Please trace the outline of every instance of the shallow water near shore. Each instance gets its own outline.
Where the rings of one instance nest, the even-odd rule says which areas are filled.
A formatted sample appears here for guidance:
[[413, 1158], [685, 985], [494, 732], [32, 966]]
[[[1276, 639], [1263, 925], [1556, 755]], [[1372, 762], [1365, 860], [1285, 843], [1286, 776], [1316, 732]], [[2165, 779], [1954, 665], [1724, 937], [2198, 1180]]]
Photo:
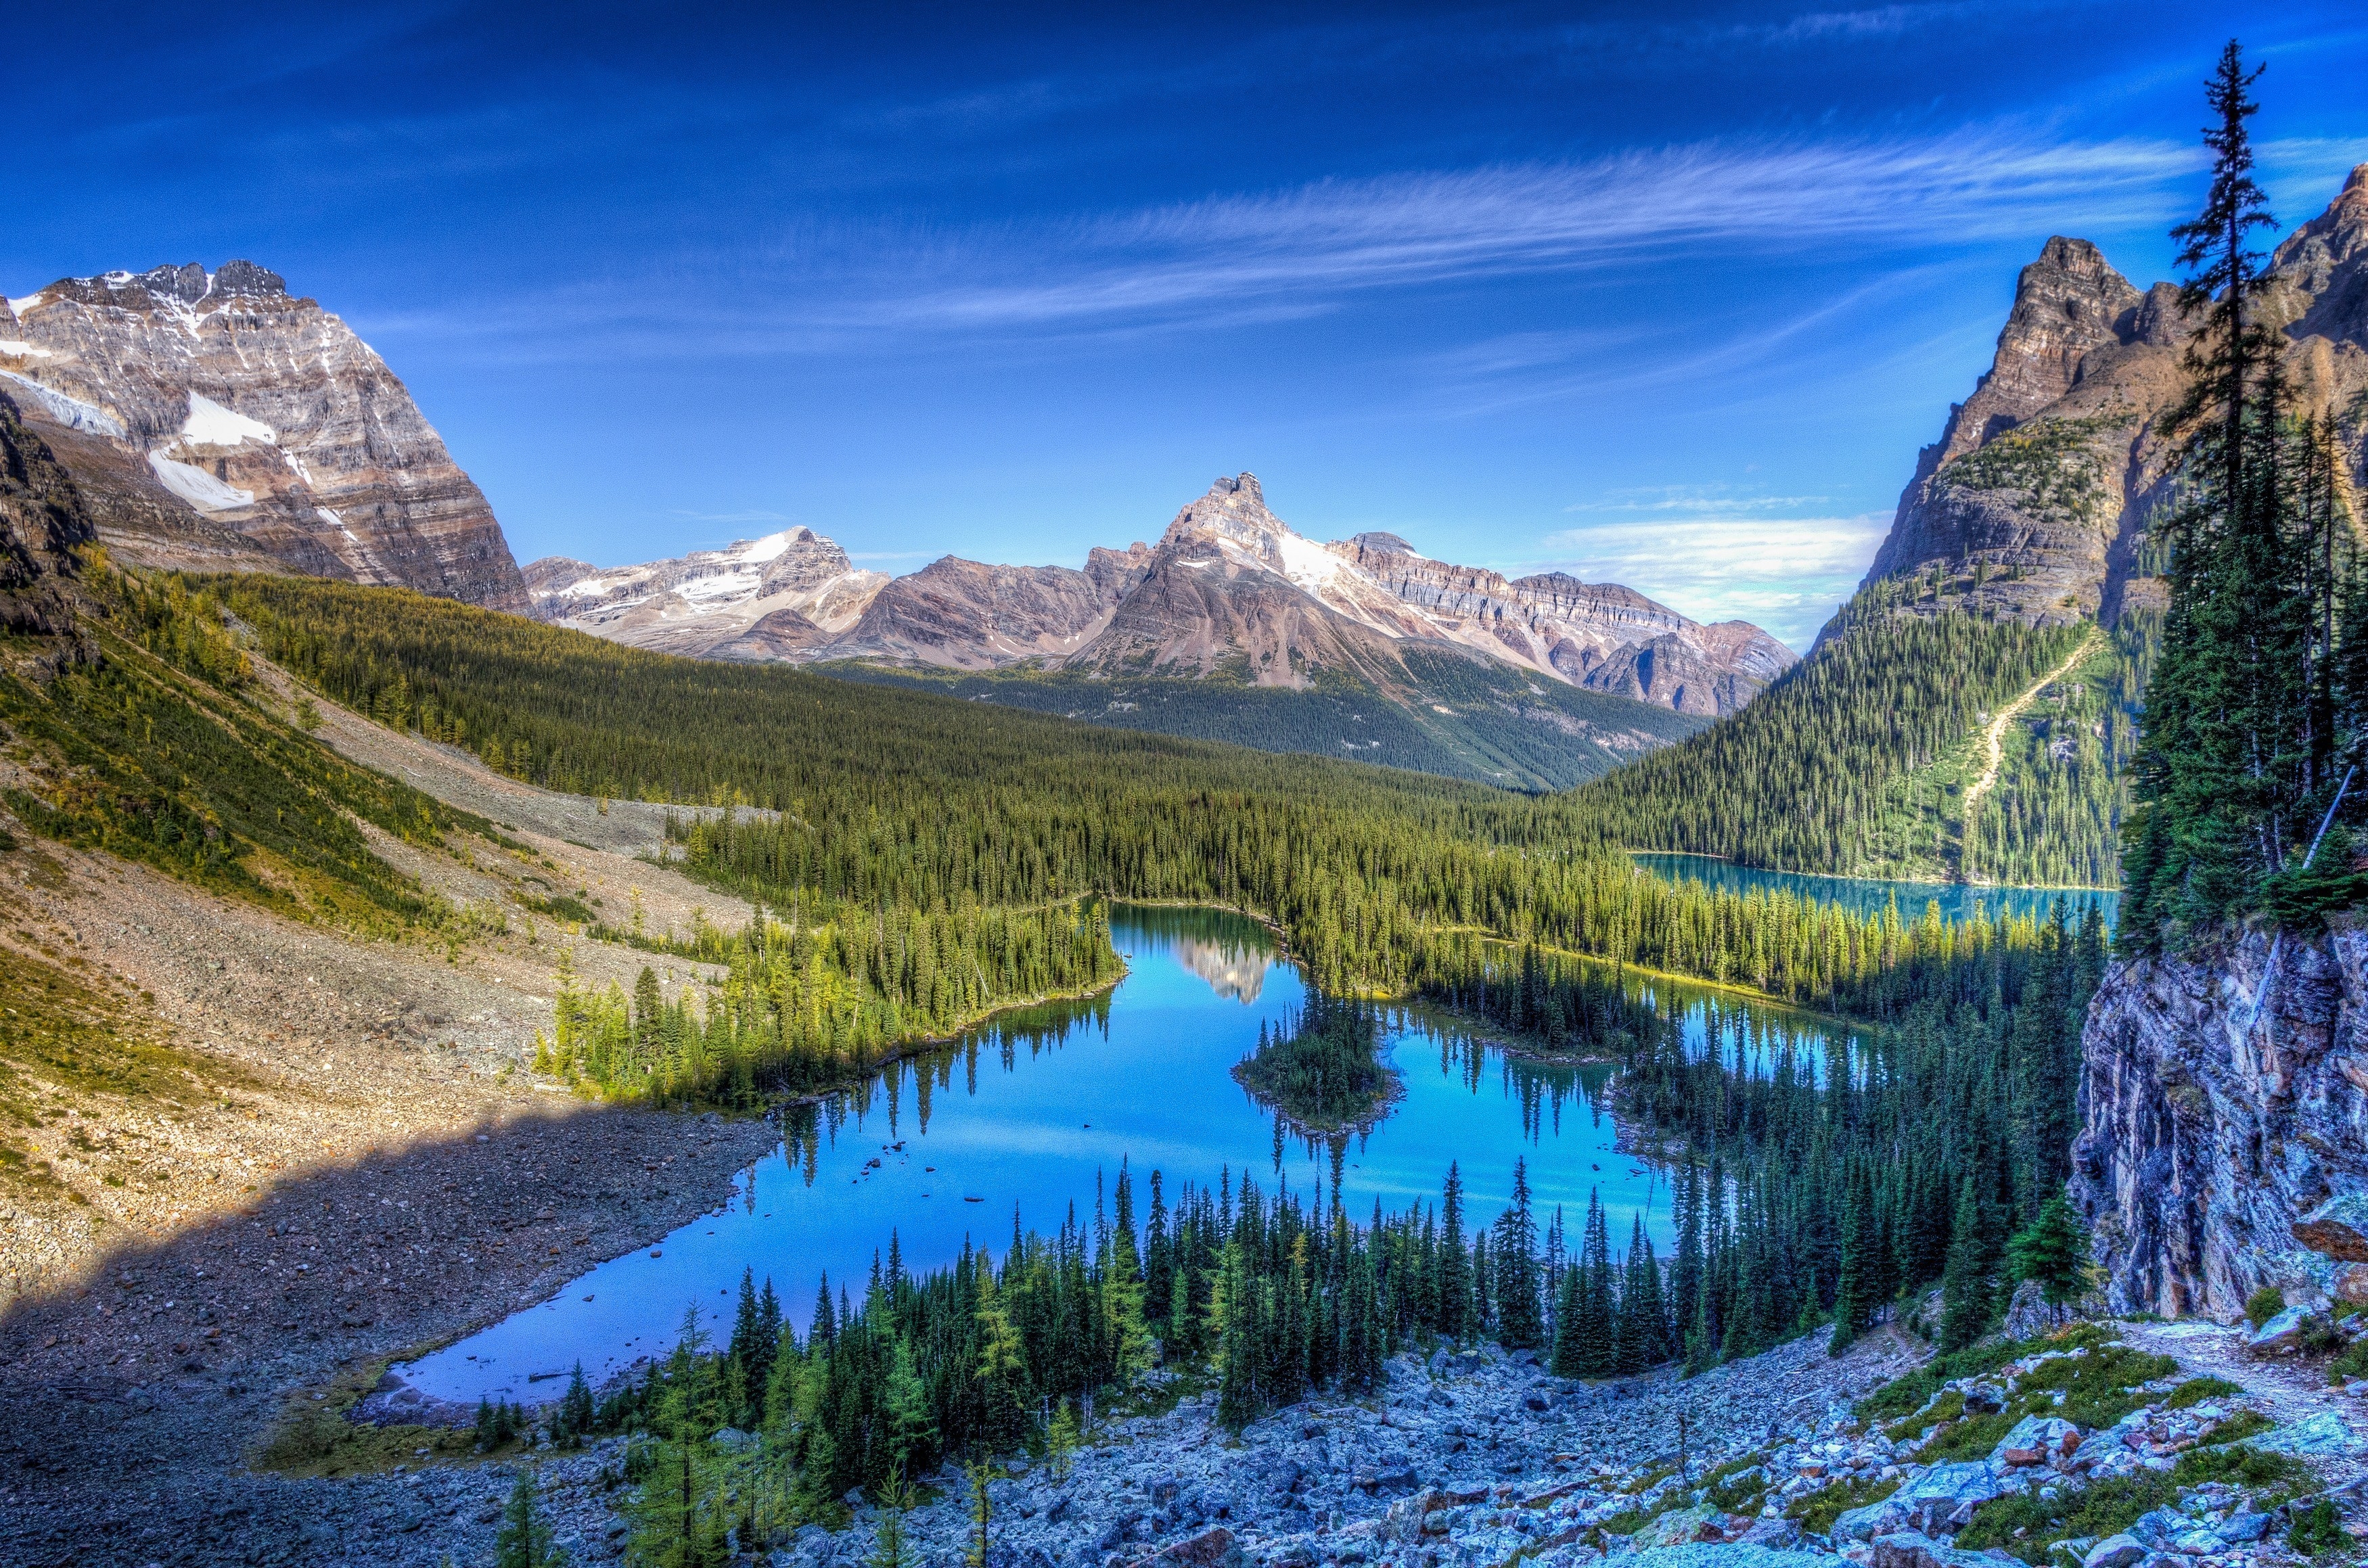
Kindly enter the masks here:
[[[1088, 1226], [1124, 1162], [1133, 1173], [1138, 1225], [1150, 1207], [1149, 1174], [1160, 1171], [1171, 1207], [1183, 1182], [1202, 1186], [1247, 1171], [1262, 1191], [1340, 1192], [1352, 1218], [1437, 1199], [1450, 1162], [1461, 1165], [1472, 1227], [1492, 1221], [1509, 1196], [1515, 1159], [1526, 1159], [1542, 1231], [1559, 1204], [1575, 1245], [1591, 1189], [1601, 1193], [1616, 1248], [1624, 1247], [1634, 1214], [1665, 1254], [1669, 1243], [1667, 1181], [1656, 1168], [1621, 1152], [1604, 1098], [1611, 1066], [1531, 1062], [1423, 1009], [1389, 1013], [1383, 1051], [1406, 1094], [1375, 1129], [1346, 1139], [1310, 1142], [1287, 1132], [1230, 1077], [1231, 1067], [1304, 1002], [1304, 979], [1259, 925], [1215, 911], [1115, 906], [1110, 926], [1130, 971], [1115, 991], [1090, 1001], [1008, 1014], [944, 1049], [886, 1067], [860, 1086], [787, 1115], [782, 1146], [740, 1176], [731, 1202], [649, 1246], [605, 1263], [499, 1324], [394, 1370], [423, 1396], [472, 1404], [484, 1395], [532, 1403], [556, 1397], [578, 1359], [594, 1383], [674, 1346], [687, 1306], [696, 1309], [712, 1336], [727, 1338], [743, 1268], [772, 1283], [788, 1314], [803, 1327], [824, 1275], [858, 1301], [894, 1231], [905, 1268], [923, 1273], [954, 1261], [966, 1243], [1003, 1255], [1015, 1227], [1053, 1232], [1072, 1215]], [[1817, 1059], [1842, 1033], [1821, 1020], [1665, 980], [1631, 980], [1687, 1014], [1689, 1040], [1758, 1061], [1786, 1043]]]
[[2112, 890], [2074, 888], [2057, 889], [1877, 880], [1754, 869], [1707, 855], [1636, 851], [1630, 858], [1650, 874], [1669, 881], [1697, 881], [1714, 891], [1743, 894], [1754, 892], [1784, 892], [1822, 903], [1839, 903], [1862, 915], [1876, 915], [1894, 901], [1903, 921], [1920, 920], [1929, 904], [1937, 904], [1944, 921], [1970, 920], [1976, 912], [2044, 919], [2059, 901], [2065, 905], [2068, 920], [2077, 921], [2091, 905], [2100, 910], [2109, 930], [2117, 917], [2119, 893]]

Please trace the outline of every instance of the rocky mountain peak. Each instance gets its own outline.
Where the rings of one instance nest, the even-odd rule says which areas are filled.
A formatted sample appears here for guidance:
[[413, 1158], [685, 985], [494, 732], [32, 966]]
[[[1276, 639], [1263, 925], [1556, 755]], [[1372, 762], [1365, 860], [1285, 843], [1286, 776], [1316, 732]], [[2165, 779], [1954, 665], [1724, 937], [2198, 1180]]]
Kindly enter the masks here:
[[12, 325], [0, 343], [0, 379], [85, 497], [109, 547], [135, 563], [208, 570], [272, 569], [395, 585], [521, 613], [528, 608], [526, 586], [489, 506], [381, 358], [316, 301], [291, 298], [279, 274], [235, 259], [211, 272], [197, 263], [66, 278], [7, 301]]
[[[2146, 524], [2168, 492], [2173, 451], [2156, 421], [2185, 387], [2184, 347], [2191, 326], [2173, 284], [2160, 281], [2140, 294], [2089, 242], [2056, 235], [2021, 272], [1992, 365], [1965, 403], [1952, 409], [1939, 440], [1924, 449], [1866, 581], [1895, 580], [1901, 612], [2004, 615], [2031, 623], [2066, 623], [2092, 614], [2111, 623], [2126, 609], [2161, 604], [2160, 583], [2140, 571]], [[2360, 166], [2323, 213], [2298, 227], [2278, 248], [2260, 301], [2264, 324], [2283, 329], [2294, 383], [2313, 406], [2345, 408], [2368, 392], [2368, 168]], [[2368, 447], [2354, 426], [2345, 436], [2356, 483], [2368, 483]]]
[[1254, 474], [1246, 472], [1232, 477], [1219, 476], [1201, 498], [1183, 507], [1160, 540], [1163, 547], [1198, 536], [1223, 537], [1257, 549], [1271, 534], [1289, 531], [1266, 506], [1261, 485]]
[[1954, 413], [1933, 467], [1939, 466], [2018, 425], [2065, 394], [2078, 379], [2081, 359], [2094, 348], [2128, 342], [2135, 334], [2140, 292], [2107, 263], [2100, 248], [2089, 241], [2058, 235], [2046, 240], [2037, 259], [2021, 270], [2008, 320], [1998, 337], [1991, 369], [1981, 379], [1973, 396]]
[[2276, 250], [2274, 259], [2279, 279], [2306, 297], [2306, 306], [2287, 331], [2299, 340], [2314, 336], [2368, 348], [2368, 163], [2353, 167], [2341, 192], [2323, 213], [2298, 227]]
[[1364, 531], [1355, 535], [1349, 542], [1360, 550], [1377, 555], [1417, 555], [1410, 544], [1401, 537], [1386, 531]]

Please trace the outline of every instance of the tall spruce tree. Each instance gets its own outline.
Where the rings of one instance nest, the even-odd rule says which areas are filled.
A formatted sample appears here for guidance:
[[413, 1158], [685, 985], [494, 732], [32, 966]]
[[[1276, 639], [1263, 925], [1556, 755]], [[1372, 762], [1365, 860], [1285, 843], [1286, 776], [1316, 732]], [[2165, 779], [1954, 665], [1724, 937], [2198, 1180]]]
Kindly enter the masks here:
[[[2231, 40], [2206, 87], [2213, 176], [2202, 211], [2171, 232], [2180, 244], [2180, 308], [2196, 325], [2186, 353], [2187, 393], [2164, 421], [2177, 439], [2178, 501], [2150, 527], [2169, 547], [2169, 603], [2132, 769], [2134, 806], [2124, 855], [2123, 942], [2143, 952], [2261, 907], [2271, 880], [2287, 869], [2333, 789], [2334, 730], [2343, 723], [2331, 700], [2334, 585], [2332, 539], [2317, 550], [2306, 503], [2307, 436], [2284, 371], [2283, 337], [2263, 316], [2266, 263], [2252, 236], [2275, 226], [2257, 179], [2248, 121], [2260, 108], [2251, 92], [2261, 73]], [[2321, 612], [2330, 623], [2314, 638]]]

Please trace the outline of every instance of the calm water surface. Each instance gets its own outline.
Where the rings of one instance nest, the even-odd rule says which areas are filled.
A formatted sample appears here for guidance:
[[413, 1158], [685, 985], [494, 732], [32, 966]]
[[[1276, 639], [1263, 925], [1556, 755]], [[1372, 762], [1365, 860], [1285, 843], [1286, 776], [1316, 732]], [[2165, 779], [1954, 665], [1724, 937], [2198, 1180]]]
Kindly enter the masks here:
[[2118, 892], [2104, 890], [2042, 889], [1873, 880], [1757, 869], [1709, 856], [1635, 851], [1631, 858], [1642, 868], [1668, 881], [1697, 881], [1713, 889], [1744, 893], [1755, 891], [1787, 892], [1804, 898], [1840, 904], [1864, 915], [1877, 915], [1895, 898], [1903, 921], [1919, 920], [1930, 903], [1938, 903], [1942, 918], [1952, 921], [1970, 918], [1978, 907], [1994, 916], [2001, 913], [2043, 917], [2057, 900], [2066, 901], [2069, 916], [2075, 919], [2089, 905], [2099, 907], [2110, 930], [2117, 915]]
[[[1052, 1231], [1073, 1210], [1086, 1220], [1124, 1161], [1135, 1175], [1138, 1217], [1148, 1208], [1147, 1174], [1163, 1172], [1171, 1206], [1180, 1183], [1214, 1184], [1227, 1170], [1309, 1197], [1336, 1180], [1354, 1217], [1436, 1199], [1450, 1161], [1461, 1163], [1474, 1224], [1493, 1221], [1508, 1196], [1515, 1159], [1526, 1159], [1543, 1224], [1559, 1203], [1575, 1241], [1591, 1188], [1606, 1202], [1615, 1246], [1624, 1246], [1634, 1213], [1666, 1253], [1668, 1185], [1656, 1170], [1614, 1149], [1615, 1131], [1601, 1100], [1610, 1067], [1527, 1062], [1425, 1013], [1393, 1014], [1386, 1052], [1406, 1092], [1385, 1120], [1363, 1137], [1314, 1145], [1289, 1136], [1229, 1076], [1265, 1023], [1280, 1024], [1304, 998], [1302, 978], [1255, 923], [1212, 912], [1116, 908], [1112, 934], [1131, 970], [1117, 990], [1093, 1003], [1008, 1016], [937, 1053], [900, 1063], [791, 1121], [781, 1148], [739, 1176], [734, 1200], [654, 1244], [597, 1267], [552, 1299], [398, 1370], [425, 1393], [451, 1400], [552, 1398], [564, 1383], [529, 1380], [581, 1363], [594, 1382], [671, 1346], [687, 1304], [725, 1335], [744, 1267], [770, 1281], [803, 1327], [824, 1274], [860, 1299], [874, 1256], [895, 1232], [906, 1267], [921, 1273], [955, 1260], [966, 1240], [1002, 1255], [1015, 1225]], [[1761, 1062], [1787, 1045], [1817, 1060], [1843, 1040], [1838, 1025], [1668, 981], [1631, 982], [1685, 1012], [1692, 1044]]]

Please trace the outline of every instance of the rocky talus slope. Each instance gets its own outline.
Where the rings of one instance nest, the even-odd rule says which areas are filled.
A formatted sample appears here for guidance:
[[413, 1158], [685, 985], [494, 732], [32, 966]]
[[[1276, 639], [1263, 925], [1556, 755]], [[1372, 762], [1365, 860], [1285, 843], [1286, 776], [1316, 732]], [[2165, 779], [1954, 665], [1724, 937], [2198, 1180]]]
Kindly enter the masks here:
[[529, 606], [525, 585], [484, 496], [455, 463], [388, 365], [341, 320], [311, 299], [291, 296], [278, 275], [240, 260], [211, 272], [196, 265], [62, 279], [0, 305], [0, 381], [85, 492], [105, 543], [130, 561], [204, 569], [273, 569], [398, 585], [524, 614]]
[[[608, 570], [557, 557], [529, 565], [537, 615], [638, 645], [734, 658], [863, 659], [973, 672], [1019, 665], [1104, 676], [1226, 676], [1250, 685], [1300, 689], [1336, 671], [1383, 687], [1424, 687], [1407, 655], [1424, 650], [1504, 665], [1549, 680], [1707, 718], [1734, 711], [1796, 660], [1790, 649], [1745, 621], [1702, 625], [1627, 588], [1550, 574], [1509, 581], [1497, 573], [1429, 560], [1395, 535], [1373, 532], [1324, 545], [1295, 532], [1268, 509], [1254, 474], [1220, 477], [1205, 495], [1181, 509], [1156, 544], [1092, 550], [1084, 569], [991, 565], [948, 556], [902, 579], [846, 572], [837, 546], [803, 529], [676, 560]], [[787, 548], [842, 562], [830, 592], [840, 614], [765, 631], [767, 609], [806, 607], [772, 597], [771, 568], [752, 570], [757, 557]]]
[[2083, 1131], [2076, 1147], [2072, 1194], [2090, 1218], [2115, 1309], [2233, 1320], [2258, 1287], [2278, 1285], [2295, 1301], [2336, 1296], [2368, 1303], [2368, 933], [2344, 927], [2311, 942], [2252, 933], [2197, 954], [2116, 963], [2100, 984], [2084, 1029]]
[[[2184, 388], [2183, 356], [2190, 329], [2169, 282], [2140, 291], [2089, 241], [2055, 236], [2023, 271], [1990, 369], [1921, 454], [1867, 581], [1907, 576], [1938, 584], [1911, 608], [1997, 613], [2032, 623], [2066, 623], [2094, 616], [2112, 625], [2125, 608], [2160, 605], [2162, 594], [2146, 542], [2146, 521], [2167, 497], [2170, 445], [2156, 422]], [[2368, 165], [2361, 165], [2326, 211], [2297, 228], [2275, 249], [2266, 301], [2305, 407], [2345, 415], [2341, 436], [2356, 483], [2368, 482], [2368, 430], [2352, 412], [2368, 386]]]
[[[1596, 1385], [1550, 1376], [1529, 1353], [1439, 1351], [1394, 1358], [1383, 1395], [1360, 1403], [1316, 1397], [1229, 1434], [1214, 1422], [1214, 1398], [1155, 1372], [1146, 1392], [1161, 1412], [1101, 1420], [1065, 1464], [1007, 1455], [989, 1485], [991, 1568], [1508, 1568], [1525, 1562], [1568, 1568], [1616, 1559], [1644, 1568], [1968, 1568], [2016, 1562], [2001, 1540], [2060, 1568], [2285, 1568], [2301, 1561], [2285, 1536], [2312, 1501], [2329, 1496], [2355, 1537], [2368, 1527], [2360, 1490], [2368, 1444], [2356, 1394], [2304, 1383], [2203, 1325], [2127, 1324], [1999, 1349], [1967, 1376], [1884, 1387], [1923, 1359], [1921, 1348], [1885, 1331], [1834, 1359], [1810, 1338], [1686, 1381], [1668, 1372]], [[441, 1462], [311, 1489], [323, 1525], [318, 1560], [431, 1565], [440, 1551], [485, 1549], [514, 1456], [483, 1469]], [[624, 1443], [613, 1438], [575, 1455], [531, 1446], [560, 1542], [581, 1562], [621, 1555]], [[738, 1561], [768, 1568], [853, 1568], [875, 1561], [882, 1514], [859, 1494], [842, 1528], [812, 1526]], [[952, 1466], [925, 1480], [924, 1503], [903, 1518], [907, 1562], [941, 1568], [964, 1562], [973, 1532], [964, 1478]], [[2104, 1522], [2078, 1533], [2066, 1518], [2081, 1503], [2118, 1493], [2098, 1506]], [[377, 1527], [370, 1556], [326, 1545]], [[2236, 1387], [2194, 1384], [2207, 1371]]]

